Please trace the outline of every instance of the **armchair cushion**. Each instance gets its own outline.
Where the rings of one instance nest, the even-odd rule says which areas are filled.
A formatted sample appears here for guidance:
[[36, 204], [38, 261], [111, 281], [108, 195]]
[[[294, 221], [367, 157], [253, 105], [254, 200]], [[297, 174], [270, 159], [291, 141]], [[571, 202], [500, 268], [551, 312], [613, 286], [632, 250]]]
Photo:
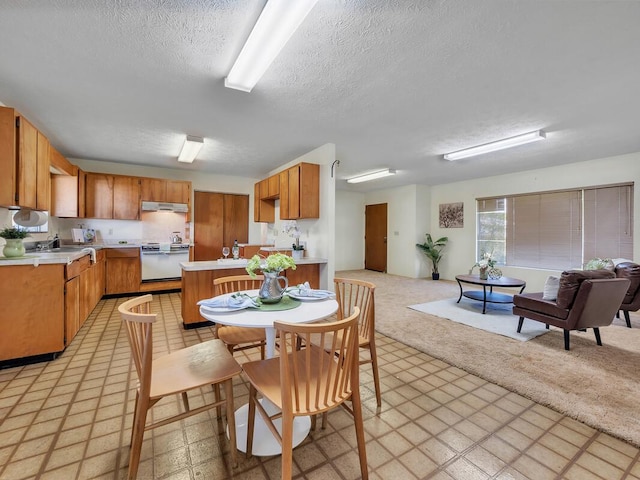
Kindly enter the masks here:
[[621, 305], [627, 305], [633, 303], [640, 289], [640, 265], [632, 262], [624, 262], [616, 265], [615, 273], [618, 278], [625, 278], [629, 279], [631, 283], [629, 288]]
[[527, 310], [541, 314], [550, 316], [559, 319], [566, 320], [571, 309], [562, 308], [557, 305], [556, 301], [544, 299], [543, 292], [537, 292], [535, 293], [524, 293], [513, 296], [514, 307]]
[[559, 277], [555, 276], [549, 276], [546, 280], [544, 286], [542, 299], [547, 300], [556, 300], [559, 287]]
[[599, 270], [571, 270], [562, 272], [560, 279], [560, 287], [558, 291], [556, 303], [559, 308], [564, 309], [571, 309], [577, 293], [583, 280], [588, 279], [602, 279], [615, 278], [616, 274], [612, 271], [601, 269]]

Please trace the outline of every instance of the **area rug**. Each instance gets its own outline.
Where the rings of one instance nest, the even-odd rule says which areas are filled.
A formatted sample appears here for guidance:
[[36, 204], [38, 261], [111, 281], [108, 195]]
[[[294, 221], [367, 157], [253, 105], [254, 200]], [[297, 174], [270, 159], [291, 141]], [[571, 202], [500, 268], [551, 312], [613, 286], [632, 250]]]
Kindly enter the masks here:
[[366, 280], [375, 284], [376, 328], [377, 332], [526, 397], [597, 429], [627, 441], [640, 447], [640, 418], [638, 414], [640, 392], [640, 315], [631, 312], [632, 329], [626, 328], [624, 321], [616, 318], [611, 326], [600, 328], [603, 346], [597, 346], [592, 329], [586, 332], [571, 332], [571, 351], [564, 351], [562, 330], [552, 327], [548, 333], [524, 342], [467, 326], [433, 315], [410, 309], [405, 306], [447, 299], [460, 295], [458, 285], [453, 281], [410, 278], [363, 270], [336, 272], [336, 276]]
[[456, 297], [439, 301], [410, 305], [409, 308], [425, 313], [437, 316], [478, 329], [512, 338], [521, 341], [526, 341], [549, 332], [541, 323], [525, 318], [521, 333], [517, 333], [517, 328], [519, 317], [512, 314], [512, 304], [492, 304], [487, 306], [486, 313], [482, 313], [483, 303], [462, 298], [458, 304]]

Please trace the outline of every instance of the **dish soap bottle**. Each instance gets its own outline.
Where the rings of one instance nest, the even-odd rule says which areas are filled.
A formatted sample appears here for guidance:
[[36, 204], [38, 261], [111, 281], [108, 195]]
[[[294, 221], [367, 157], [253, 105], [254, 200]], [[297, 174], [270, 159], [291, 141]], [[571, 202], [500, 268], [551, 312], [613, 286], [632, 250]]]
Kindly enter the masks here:
[[234, 259], [238, 259], [239, 257], [239, 246], [237, 240], [237, 238], [234, 242], [232, 249], [232, 254]]

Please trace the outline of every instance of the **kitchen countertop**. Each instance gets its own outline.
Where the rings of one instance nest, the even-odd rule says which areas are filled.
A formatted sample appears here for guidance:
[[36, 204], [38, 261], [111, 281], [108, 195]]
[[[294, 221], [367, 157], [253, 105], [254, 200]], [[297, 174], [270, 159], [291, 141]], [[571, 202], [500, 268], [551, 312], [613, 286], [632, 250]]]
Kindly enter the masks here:
[[[187, 271], [218, 270], [237, 268], [245, 268], [248, 262], [248, 259], [240, 259], [238, 260], [218, 261], [219, 260], [205, 261], [182, 262], [181, 265], [182, 270]], [[296, 261], [296, 265], [315, 264], [326, 264], [328, 259], [318, 258], [306, 257]]]
[[75, 244], [73, 245], [63, 244], [62, 251], [58, 250], [53, 250], [49, 252], [31, 251], [26, 252], [25, 257], [13, 258], [8, 258], [0, 255], [0, 266], [23, 265], [32, 265], [37, 266], [41, 264], [68, 264], [86, 255], [89, 255], [89, 252], [83, 252], [82, 249], [87, 248], [92, 248], [96, 250], [114, 248], [140, 248], [139, 244], [115, 244], [111, 245], [95, 244], [81, 245]]

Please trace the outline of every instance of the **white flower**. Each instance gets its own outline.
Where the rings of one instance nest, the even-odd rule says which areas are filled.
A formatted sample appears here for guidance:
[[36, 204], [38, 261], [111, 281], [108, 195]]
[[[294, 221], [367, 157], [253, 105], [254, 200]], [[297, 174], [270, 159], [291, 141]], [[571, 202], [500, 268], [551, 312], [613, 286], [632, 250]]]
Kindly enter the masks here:
[[283, 227], [283, 233], [285, 233], [291, 237], [296, 239], [299, 238], [301, 233], [296, 220], [291, 220], [287, 222], [286, 222]]

